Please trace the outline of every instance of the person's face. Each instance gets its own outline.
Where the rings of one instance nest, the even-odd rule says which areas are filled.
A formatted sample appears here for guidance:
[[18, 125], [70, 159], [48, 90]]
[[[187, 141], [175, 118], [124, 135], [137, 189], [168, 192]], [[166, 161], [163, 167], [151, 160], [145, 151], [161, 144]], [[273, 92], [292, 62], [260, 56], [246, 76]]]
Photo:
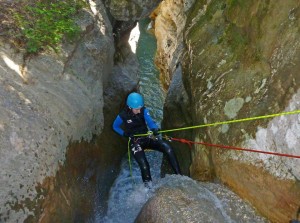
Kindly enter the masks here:
[[141, 111], [141, 109], [139, 108], [137, 109], [132, 109], [132, 112], [135, 114], [139, 114]]

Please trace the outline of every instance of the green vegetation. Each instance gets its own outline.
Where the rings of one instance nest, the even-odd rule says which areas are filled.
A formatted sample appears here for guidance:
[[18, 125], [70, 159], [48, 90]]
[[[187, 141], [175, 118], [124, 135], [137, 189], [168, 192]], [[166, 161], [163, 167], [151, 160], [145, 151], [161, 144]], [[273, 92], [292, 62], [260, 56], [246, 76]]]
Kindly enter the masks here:
[[86, 3], [82, 0], [66, 0], [62, 1], [58, 0], [44, 0], [27, 5], [23, 8], [14, 13], [15, 20], [19, 28], [18, 38], [22, 44], [26, 49], [27, 53], [37, 53], [48, 48], [51, 48], [58, 52], [59, 48], [59, 45], [65, 36], [70, 40], [75, 38], [79, 35], [80, 31], [79, 27], [75, 24], [74, 17], [78, 11], [80, 9], [85, 6]]
[[233, 24], [230, 24], [227, 28], [226, 32], [226, 36], [228, 43], [229, 41], [229, 46], [231, 47], [233, 51], [237, 51], [238, 49], [242, 49], [247, 45], [249, 41], [245, 32], [240, 28], [239, 28]]

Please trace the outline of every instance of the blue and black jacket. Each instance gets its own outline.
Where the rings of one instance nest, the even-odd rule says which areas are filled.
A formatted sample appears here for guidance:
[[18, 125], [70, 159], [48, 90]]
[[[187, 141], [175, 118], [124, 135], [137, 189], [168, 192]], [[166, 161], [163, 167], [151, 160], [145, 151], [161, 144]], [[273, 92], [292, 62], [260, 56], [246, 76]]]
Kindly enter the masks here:
[[[137, 134], [144, 134], [148, 132], [148, 127], [151, 131], [151, 129], [157, 129], [158, 127], [151, 117], [148, 109], [144, 107], [141, 108], [141, 112], [137, 114], [135, 114], [127, 107], [119, 113], [119, 114], [114, 121], [113, 126], [114, 131], [116, 131], [119, 135], [123, 136], [127, 136]], [[123, 124], [124, 130], [121, 127]]]

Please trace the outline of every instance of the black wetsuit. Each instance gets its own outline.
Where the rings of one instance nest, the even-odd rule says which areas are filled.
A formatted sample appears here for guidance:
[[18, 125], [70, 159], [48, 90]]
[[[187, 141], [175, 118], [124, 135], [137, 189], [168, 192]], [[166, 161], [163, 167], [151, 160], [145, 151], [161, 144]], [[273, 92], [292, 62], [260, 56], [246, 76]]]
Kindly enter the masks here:
[[[181, 174], [178, 162], [175, 154], [171, 146], [167, 142], [160, 139], [156, 139], [149, 136], [144, 137], [130, 137], [130, 145], [131, 153], [139, 165], [141, 172], [143, 181], [147, 182], [152, 180], [150, 170], [149, 164], [145, 155], [144, 149], [150, 149], [162, 152], [165, 154], [175, 174]], [[148, 128], [153, 129], [157, 128], [156, 123], [152, 119], [147, 108], [143, 107], [140, 113], [134, 114], [129, 108], [125, 108], [117, 117], [114, 122], [113, 128], [118, 134], [128, 136], [135, 134], [143, 134], [148, 132]], [[123, 123], [124, 125], [124, 130], [120, 128]]]

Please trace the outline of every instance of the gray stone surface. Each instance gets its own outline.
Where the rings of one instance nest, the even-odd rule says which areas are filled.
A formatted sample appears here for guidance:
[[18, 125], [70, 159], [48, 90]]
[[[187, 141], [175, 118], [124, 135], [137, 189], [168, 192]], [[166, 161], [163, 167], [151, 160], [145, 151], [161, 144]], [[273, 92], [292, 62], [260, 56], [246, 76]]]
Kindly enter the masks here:
[[[219, 0], [212, 1], [187, 1], [190, 8], [184, 16], [172, 17], [165, 16], [166, 22], [174, 24], [173, 29], [165, 29], [163, 38], [158, 38], [159, 58], [163, 67], [162, 71], [163, 79], [167, 79], [171, 75], [167, 68], [173, 68], [174, 64], [170, 60], [169, 52], [178, 50], [180, 43], [172, 40], [181, 34], [173, 31], [182, 30], [184, 45], [181, 62], [183, 68], [182, 81], [184, 88], [178, 95], [187, 94], [188, 98], [187, 111], [185, 117], [175, 117], [182, 109], [182, 105], [173, 99], [175, 95], [169, 94], [165, 108], [165, 126], [169, 128], [178, 128], [184, 126], [193, 126], [273, 114], [289, 111], [299, 110], [300, 63], [299, 20], [299, 0], [257, 2], [237, 1], [226, 2]], [[194, 145], [191, 151], [191, 160], [190, 171], [192, 178], [200, 180], [211, 180], [215, 178], [219, 178], [236, 192], [256, 205], [257, 209], [270, 218], [273, 222], [287, 222], [294, 214], [299, 206], [299, 159], [293, 159], [254, 153], [232, 151], [200, 145]], [[298, 155], [297, 147], [300, 143], [299, 126], [299, 114], [235, 123], [191, 130], [187, 138], [193, 141], [201, 142]], [[183, 2], [171, 1], [165, 1], [161, 6], [168, 4], [182, 12], [186, 6]], [[273, 212], [277, 203], [282, 202], [282, 197], [288, 198], [287, 205], [282, 205], [279, 211]], [[167, 7], [158, 12], [157, 18], [163, 17], [163, 11], [169, 11]], [[179, 21], [185, 21], [184, 29], [176, 25]], [[169, 38], [171, 44], [166, 44]], [[161, 31], [161, 26], [156, 29]]]
[[93, 135], [101, 133], [103, 126], [103, 85], [107, 82], [108, 76], [112, 69], [113, 63], [114, 45], [112, 35], [112, 28], [106, 15], [101, 1], [97, 1], [91, 10], [83, 10], [78, 17], [78, 23], [82, 30], [82, 39], [72, 44], [65, 43], [62, 47], [62, 51], [57, 54], [53, 52], [45, 52], [40, 55], [24, 59], [22, 52], [17, 53], [1, 38], [0, 45], [0, 141], [1, 146], [0, 155], [0, 218], [10, 222], [23, 222], [29, 214], [34, 214], [25, 205], [20, 209], [16, 207], [27, 200], [32, 201], [37, 198], [36, 186], [49, 176], [54, 176], [60, 165], [64, 164], [66, 149], [71, 141], [89, 141]]
[[105, 2], [110, 12], [116, 20], [125, 21], [135, 21], [140, 19], [145, 18], [156, 8], [161, 1], [161, 0], [113, 0], [109, 0]]

